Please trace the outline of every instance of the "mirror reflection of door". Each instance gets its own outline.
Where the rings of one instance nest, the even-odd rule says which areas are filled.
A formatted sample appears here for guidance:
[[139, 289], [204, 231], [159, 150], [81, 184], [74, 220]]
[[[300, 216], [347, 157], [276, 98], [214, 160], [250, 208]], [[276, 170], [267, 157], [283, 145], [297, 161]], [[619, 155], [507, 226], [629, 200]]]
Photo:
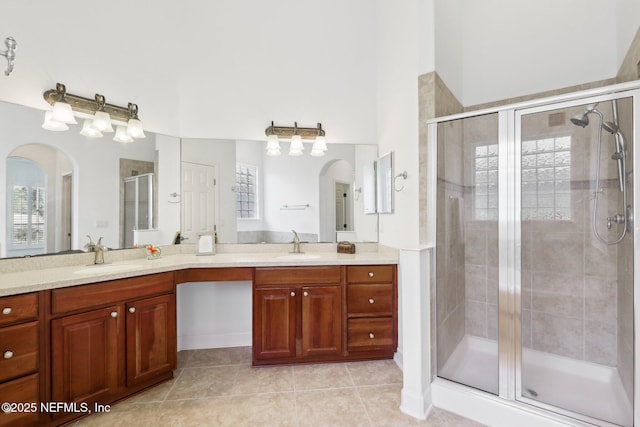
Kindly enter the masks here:
[[195, 243], [197, 240], [197, 234], [202, 232], [215, 231], [216, 217], [215, 210], [216, 190], [215, 186], [216, 180], [216, 166], [199, 164], [187, 162], [182, 162], [182, 173], [181, 234], [186, 243]]
[[350, 184], [335, 182], [335, 198], [336, 220], [336, 231], [349, 231], [352, 227], [350, 215], [350, 204], [351, 202], [349, 197], [350, 191]]

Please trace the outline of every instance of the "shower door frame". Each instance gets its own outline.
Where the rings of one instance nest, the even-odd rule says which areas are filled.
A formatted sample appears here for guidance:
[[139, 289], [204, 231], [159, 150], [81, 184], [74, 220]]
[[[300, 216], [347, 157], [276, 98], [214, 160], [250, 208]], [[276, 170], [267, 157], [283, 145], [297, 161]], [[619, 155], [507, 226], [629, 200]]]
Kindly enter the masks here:
[[[631, 143], [633, 147], [633, 211], [637, 212], [640, 199], [640, 174], [635, 173], [640, 164], [640, 81], [626, 83], [530, 101], [433, 119], [428, 121], [430, 165], [433, 171], [437, 170], [437, 129], [438, 123], [490, 114], [498, 114], [498, 313], [498, 381], [499, 387], [497, 395], [464, 386], [473, 391], [516, 407], [530, 411], [543, 410], [542, 416], [564, 422], [569, 419], [591, 425], [596, 422], [604, 426], [616, 426], [607, 422], [522, 396], [521, 269], [522, 257], [521, 218], [521, 145], [516, 143], [522, 138], [521, 119], [524, 115], [622, 98], [632, 98], [633, 117]], [[635, 250], [636, 242], [640, 242], [640, 226], [634, 222], [633, 232], [634, 244], [633, 264], [634, 272], [633, 279], [634, 297], [633, 310], [634, 344], [633, 413], [634, 425], [640, 426], [640, 367], [635, 363], [640, 357], [640, 315], [640, 276], [634, 273], [640, 270], [640, 254]], [[437, 196], [435, 172], [431, 172], [429, 190], [432, 194], [427, 198], [435, 203]], [[436, 219], [429, 222], [429, 241], [436, 242]], [[448, 382], [446, 378], [438, 377], [436, 371], [433, 376]]]
[[[508, 161], [513, 163], [513, 175], [509, 177], [509, 171], [504, 171], [502, 176], [498, 173], [499, 180], [498, 189], [504, 185], [500, 178], [507, 180], [512, 184], [514, 188], [507, 188], [511, 193], [514, 204], [504, 216], [505, 232], [514, 234], [507, 236], [504, 249], [512, 254], [514, 274], [508, 276], [510, 281], [515, 280], [512, 284], [513, 296], [509, 310], [513, 313], [515, 357], [515, 390], [507, 390], [514, 400], [586, 422], [592, 422], [597, 421], [605, 426], [616, 426], [614, 424], [527, 397], [522, 394], [522, 336], [521, 321], [522, 317], [521, 284], [522, 275], [521, 192], [517, 190], [521, 188], [522, 160], [521, 144], [522, 140], [522, 118], [527, 115], [591, 104], [610, 101], [622, 98], [632, 98], [633, 118], [631, 141], [636, 142], [637, 128], [638, 105], [640, 97], [640, 90], [629, 90], [579, 98], [567, 101], [545, 103], [537, 106], [514, 108], [507, 111], [508, 126], [513, 128], [514, 141], [508, 141]], [[634, 188], [633, 209], [635, 213], [637, 195], [635, 166], [637, 157], [634, 145], [633, 156], [633, 170]], [[634, 292], [636, 288], [636, 279], [635, 272], [637, 261], [634, 244]], [[633, 399], [636, 400], [638, 379], [636, 374]], [[639, 233], [634, 226], [634, 243]], [[634, 417], [636, 412], [634, 403]], [[500, 245], [499, 252], [503, 249]], [[503, 242], [499, 239], [499, 245]], [[634, 339], [636, 333], [634, 327]]]

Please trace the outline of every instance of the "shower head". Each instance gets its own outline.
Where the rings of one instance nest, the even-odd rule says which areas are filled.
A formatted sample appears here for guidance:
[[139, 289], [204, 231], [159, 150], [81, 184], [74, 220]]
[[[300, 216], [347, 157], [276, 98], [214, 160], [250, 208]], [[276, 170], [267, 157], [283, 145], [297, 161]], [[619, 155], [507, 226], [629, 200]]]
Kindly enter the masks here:
[[599, 103], [589, 104], [585, 110], [583, 114], [576, 115], [569, 120], [575, 125], [579, 126], [583, 128], [589, 124], [588, 114], [599, 111], [596, 108]]
[[602, 127], [603, 129], [612, 134], [615, 134], [619, 132], [619, 128], [615, 123], [611, 122], [603, 122]]
[[582, 114], [574, 116], [569, 120], [575, 125], [584, 128], [589, 124], [589, 121], [587, 113]]

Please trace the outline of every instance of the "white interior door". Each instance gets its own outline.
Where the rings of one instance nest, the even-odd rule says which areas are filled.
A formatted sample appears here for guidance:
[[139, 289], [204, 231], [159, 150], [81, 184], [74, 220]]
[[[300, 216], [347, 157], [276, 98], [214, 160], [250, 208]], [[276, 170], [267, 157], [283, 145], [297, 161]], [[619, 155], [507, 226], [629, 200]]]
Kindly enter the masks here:
[[205, 165], [187, 162], [182, 162], [181, 172], [182, 174], [181, 233], [183, 238], [188, 239], [186, 243], [195, 243], [197, 234], [203, 232], [210, 231], [214, 231], [217, 223], [215, 204], [216, 180], [217, 168], [212, 165]]

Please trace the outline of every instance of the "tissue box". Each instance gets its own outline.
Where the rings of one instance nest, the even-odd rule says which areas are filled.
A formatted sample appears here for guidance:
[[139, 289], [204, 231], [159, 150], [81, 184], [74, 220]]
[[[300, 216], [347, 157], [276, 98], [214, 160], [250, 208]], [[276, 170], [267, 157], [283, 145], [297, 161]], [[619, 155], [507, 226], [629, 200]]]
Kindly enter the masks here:
[[357, 251], [356, 250], [355, 244], [349, 242], [343, 241], [345, 242], [339, 242], [337, 245], [337, 253], [342, 253], [353, 254]]

